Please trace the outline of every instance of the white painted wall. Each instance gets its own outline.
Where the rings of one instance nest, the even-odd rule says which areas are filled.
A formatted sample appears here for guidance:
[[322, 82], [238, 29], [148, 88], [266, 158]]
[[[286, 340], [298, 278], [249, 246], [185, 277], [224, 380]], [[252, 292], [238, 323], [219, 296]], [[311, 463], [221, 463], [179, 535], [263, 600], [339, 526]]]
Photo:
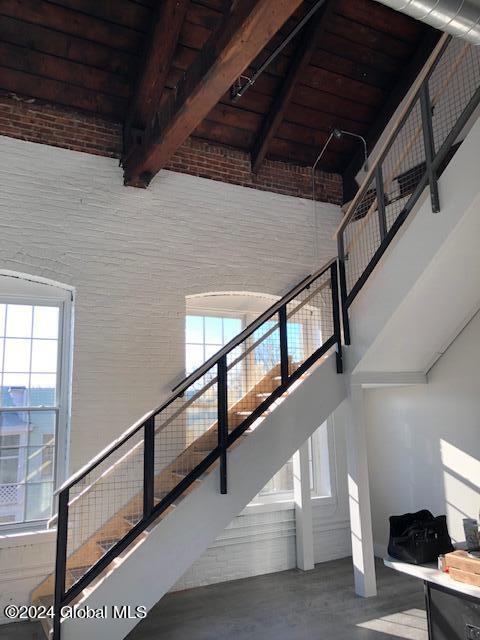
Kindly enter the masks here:
[[[247, 291], [278, 295], [337, 253], [332, 237], [341, 213], [336, 205], [317, 203], [315, 224], [310, 201], [165, 171], [148, 191], [122, 187], [122, 173], [115, 160], [2, 137], [0, 141], [0, 269], [29, 274], [63, 283], [75, 289], [75, 313], [71, 437], [71, 471], [77, 469], [141, 415], [164, 398], [184, 367], [184, 296], [211, 291]], [[238, 565], [243, 565], [243, 575], [276, 570], [280, 565], [278, 558], [283, 553], [286, 565], [292, 565], [289, 536], [277, 544], [279, 515], [271, 511], [250, 522], [251, 514], [238, 519], [183, 583], [186, 587], [239, 576]], [[29, 592], [52, 567], [54, 546], [50, 535], [38, 534], [34, 541], [0, 539], [0, 609], [12, 599], [20, 604], [28, 602]], [[348, 554], [348, 519], [345, 493], [339, 489], [338, 505], [328, 505], [327, 511], [316, 510], [316, 557], [319, 561]], [[243, 540], [238, 546], [237, 561], [228, 569], [216, 561], [224, 555], [224, 538], [232, 533]], [[259, 534], [271, 555], [258, 564]], [[339, 478], [344, 444], [338, 437]], [[346, 532], [333, 539], [331, 529], [337, 527]], [[251, 537], [246, 541], [243, 534], [246, 521]], [[262, 534], [266, 520], [268, 533]]]
[[56, 531], [44, 531], [32, 533], [21, 534], [0, 538], [0, 625], [10, 622], [4, 615], [5, 606], [12, 604], [18, 605], [23, 604], [29, 604], [29, 593], [52, 571], [55, 548]]
[[447, 514], [450, 533], [455, 540], [464, 540], [462, 517], [478, 517], [480, 506], [480, 378], [478, 372], [478, 363], [480, 359], [480, 314], [477, 314], [430, 371], [427, 385], [366, 390], [370, 481], [374, 535], [377, 551], [383, 553], [388, 540], [388, 516], [428, 508], [435, 514]]
[[[184, 365], [184, 340], [183, 327], [186, 295], [211, 291], [248, 290], [280, 295], [315, 267], [314, 219], [310, 201], [165, 171], [152, 188], [147, 190], [122, 187], [122, 173], [115, 160], [6, 138], [0, 144], [0, 267], [49, 278], [75, 287], [75, 334], [72, 424], [72, 470], [76, 469], [165, 396]], [[339, 220], [339, 207], [326, 204], [317, 206], [320, 264], [336, 254], [331, 234]]]

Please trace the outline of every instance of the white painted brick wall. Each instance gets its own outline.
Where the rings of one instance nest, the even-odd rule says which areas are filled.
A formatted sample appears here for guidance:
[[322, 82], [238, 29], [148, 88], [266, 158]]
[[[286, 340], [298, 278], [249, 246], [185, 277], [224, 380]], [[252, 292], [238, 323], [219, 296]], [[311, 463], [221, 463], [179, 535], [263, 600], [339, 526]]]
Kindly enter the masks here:
[[[71, 470], [78, 468], [152, 406], [159, 404], [183, 369], [185, 295], [213, 291], [247, 291], [281, 294], [336, 253], [332, 236], [341, 216], [336, 205], [317, 203], [317, 225], [309, 201], [164, 171], [148, 191], [122, 186], [122, 172], [114, 160], [7, 138], [0, 138], [0, 268], [52, 279], [75, 287], [75, 327], [71, 438]], [[260, 523], [250, 516], [239, 517], [182, 581], [185, 586], [294, 567], [294, 530], [291, 522], [292, 512], [266, 513]], [[37, 550], [34, 544], [24, 550], [25, 565], [31, 562]], [[29, 597], [15, 592], [18, 601]]]
[[[238, 516], [224, 533], [230, 534], [220, 536], [217, 540], [187, 572], [176, 584], [173, 591], [286, 570], [296, 568], [295, 516], [293, 508], [288, 510], [261, 513], [261, 518], [246, 515]], [[348, 520], [344, 520], [315, 530], [314, 535], [314, 563], [319, 563], [348, 556], [351, 552], [350, 531]]]
[[[252, 513], [248, 508], [233, 521], [215, 542], [176, 584], [173, 590], [179, 590], [219, 582], [290, 569], [296, 568], [296, 533], [294, 509], [290, 509]], [[312, 503], [312, 509], [314, 536], [314, 562], [319, 563], [348, 556], [351, 552], [351, 545], [348, 506], [347, 469], [344, 423], [339, 419], [335, 419], [334, 442], [334, 466], [332, 496], [329, 500], [314, 499]]]
[[[184, 325], [185, 295], [202, 292], [240, 290], [281, 294], [315, 267], [315, 239], [311, 202], [304, 200], [165, 171], [149, 191], [123, 187], [122, 173], [115, 160], [2, 137], [0, 141], [0, 268], [38, 275], [75, 286], [75, 340], [72, 421], [72, 470], [84, 463], [149, 408], [160, 403], [184, 365]], [[319, 260], [320, 264], [336, 253], [332, 235], [341, 214], [336, 205], [317, 204]]]

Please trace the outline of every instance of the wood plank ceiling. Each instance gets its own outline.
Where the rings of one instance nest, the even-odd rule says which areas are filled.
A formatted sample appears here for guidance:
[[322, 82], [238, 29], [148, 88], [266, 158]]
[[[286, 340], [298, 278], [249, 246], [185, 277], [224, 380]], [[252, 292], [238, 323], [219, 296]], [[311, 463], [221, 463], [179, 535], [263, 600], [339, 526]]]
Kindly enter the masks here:
[[[286, 47], [242, 97], [234, 102], [228, 90], [194, 129], [192, 135], [196, 138], [252, 152], [255, 168], [260, 169], [264, 157], [311, 166], [333, 127], [338, 127], [363, 135], [373, 143], [434, 45], [437, 34], [427, 27], [372, 0], [326, 0], [316, 16]], [[149, 93], [149, 99], [163, 105], [175, 91], [211, 35], [220, 33], [231, 10], [231, 0], [177, 0], [176, 18], [171, 13], [168, 30], [161, 22], [162, 0], [0, 0], [0, 91], [86, 111], [117, 121], [144, 127], [147, 123], [138, 121], [143, 107], [138, 102], [142, 72], [152, 55], [172, 62], [159, 74], [156, 88]], [[355, 171], [358, 144], [353, 138], [343, 138], [334, 142], [319, 167], [345, 174]], [[315, 0], [305, 0], [245, 70], [244, 75], [251, 76], [311, 7]], [[152, 47], [152, 41], [171, 47], [170, 56]]]

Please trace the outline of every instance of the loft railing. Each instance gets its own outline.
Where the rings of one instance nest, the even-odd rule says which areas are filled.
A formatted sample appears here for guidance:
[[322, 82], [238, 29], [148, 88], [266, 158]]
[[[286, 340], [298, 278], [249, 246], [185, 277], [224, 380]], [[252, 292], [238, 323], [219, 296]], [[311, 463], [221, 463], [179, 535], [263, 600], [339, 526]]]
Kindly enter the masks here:
[[480, 49], [462, 40], [443, 35], [412, 91], [412, 96], [403, 109], [397, 124], [393, 128], [355, 197], [350, 204], [337, 232], [340, 283], [345, 344], [350, 344], [348, 309], [424, 191], [429, 185], [432, 208], [435, 213], [441, 209], [437, 180], [457, 149], [466, 126], [480, 103]]
[[333, 260], [315, 274], [308, 277], [272, 306], [229, 343], [177, 386], [172, 397], [159, 407], [149, 412], [88, 464], [72, 476], [58, 491], [57, 541], [54, 604], [54, 639], [60, 640], [61, 607], [69, 604], [159, 517], [172, 507], [173, 503], [188, 491], [203, 473], [219, 459], [221, 493], [227, 493], [227, 451], [248, 429], [252, 429], [295, 381], [332, 348], [336, 348], [337, 370], [342, 371], [339, 292], [337, 276], [337, 261]]

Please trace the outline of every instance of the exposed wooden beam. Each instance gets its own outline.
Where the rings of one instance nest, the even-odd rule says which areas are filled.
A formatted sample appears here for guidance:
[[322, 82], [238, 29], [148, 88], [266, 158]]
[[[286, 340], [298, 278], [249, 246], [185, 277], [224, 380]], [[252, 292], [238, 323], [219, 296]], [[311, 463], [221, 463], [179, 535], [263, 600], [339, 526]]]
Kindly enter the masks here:
[[[391, 91], [387, 100], [370, 130], [366, 136], [368, 150], [371, 151], [389, 122], [401, 101], [405, 96], [429, 57], [439, 39], [441, 32], [427, 26], [420, 42], [413, 56], [405, 66], [404, 70]], [[352, 200], [358, 188], [356, 177], [364, 162], [364, 155], [363, 150], [360, 146], [343, 173], [344, 197], [344, 203]]]
[[165, 84], [179, 36], [190, 0], [159, 0], [152, 26], [144, 53], [142, 65], [126, 121], [128, 126], [145, 129], [153, 118], [164, 90]]
[[154, 175], [163, 168], [175, 152], [217, 103], [223, 95], [286, 21], [301, 4], [301, 0], [237, 0], [231, 12], [225, 19], [223, 26], [209, 40], [185, 75], [171, 99], [156, 115], [154, 125], [148, 128], [140, 144], [124, 161], [124, 172], [125, 184], [133, 186], [146, 187]]
[[325, 4], [317, 14], [313, 17], [300, 34], [300, 41], [281, 87], [276, 96], [272, 106], [263, 124], [251, 154], [252, 171], [256, 173], [260, 170], [262, 164], [268, 152], [271, 142], [275, 136], [284, 118], [285, 113], [291, 101], [296, 85], [310, 63], [335, 4], [334, 0], [326, 0]]

